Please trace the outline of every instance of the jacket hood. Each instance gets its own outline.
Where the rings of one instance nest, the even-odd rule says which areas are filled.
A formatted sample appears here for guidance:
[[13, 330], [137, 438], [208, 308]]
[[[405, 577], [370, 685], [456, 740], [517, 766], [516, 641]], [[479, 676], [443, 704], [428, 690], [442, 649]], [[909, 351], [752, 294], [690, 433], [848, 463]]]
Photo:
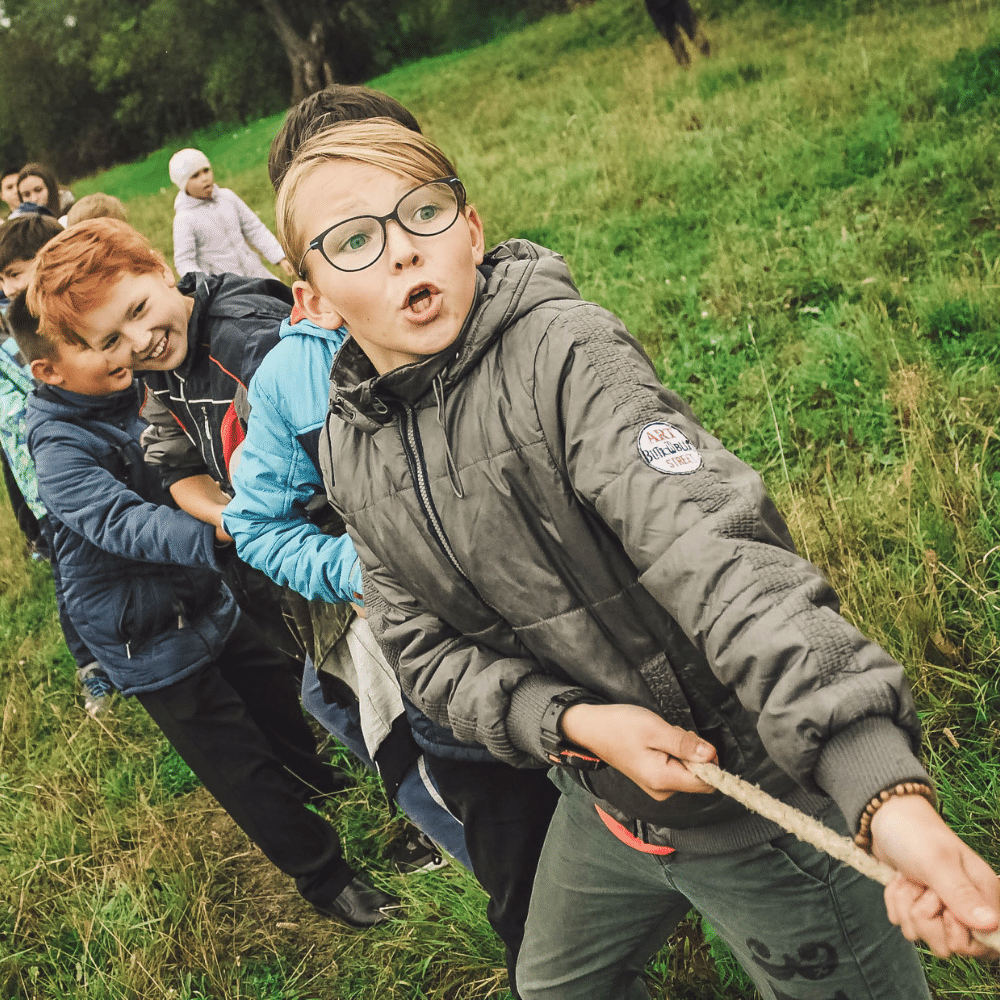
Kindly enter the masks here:
[[526, 240], [514, 239], [497, 246], [488, 252], [478, 270], [476, 291], [470, 311], [457, 338], [449, 348], [413, 364], [406, 365], [380, 376], [355, 341], [349, 336], [334, 362], [331, 372], [330, 408], [343, 419], [361, 429], [370, 431], [392, 419], [387, 402], [394, 400], [411, 404], [425, 395], [439, 379], [444, 391], [477, 364], [482, 355], [505, 330], [532, 310], [547, 302], [566, 299], [579, 300], [580, 296], [561, 255]]
[[175, 212], [194, 209], [206, 204], [213, 202], [217, 199], [220, 189], [218, 185], [214, 185], [211, 197], [208, 199], [197, 198], [187, 194], [182, 188], [175, 197], [174, 206]]
[[29, 437], [36, 428], [54, 419], [85, 423], [90, 421], [113, 422], [124, 419], [138, 411], [140, 400], [140, 390], [137, 381], [127, 388], [105, 396], [95, 396], [79, 394], [52, 385], [41, 385], [34, 390], [31, 399], [32, 405], [27, 408], [26, 424]]

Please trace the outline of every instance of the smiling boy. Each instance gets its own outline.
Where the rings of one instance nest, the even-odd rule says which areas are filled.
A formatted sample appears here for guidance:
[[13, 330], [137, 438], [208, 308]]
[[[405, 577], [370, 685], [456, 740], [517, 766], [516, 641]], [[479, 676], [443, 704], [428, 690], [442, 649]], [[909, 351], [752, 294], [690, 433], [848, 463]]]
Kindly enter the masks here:
[[[178, 284], [167, 264], [140, 233], [118, 220], [104, 218], [87, 221], [66, 232], [58, 245], [63, 265], [44, 267], [35, 277], [32, 294], [45, 326], [82, 332], [119, 366], [140, 372], [146, 393], [142, 415], [151, 425], [142, 437], [147, 462], [158, 467], [165, 485], [180, 508], [221, 530], [221, 513], [229, 501], [229, 461], [243, 434], [232, 401], [241, 394], [267, 352], [277, 343], [280, 325], [292, 305], [289, 289], [276, 279], [246, 279], [231, 275], [187, 274]], [[293, 658], [297, 653], [281, 612], [280, 591], [262, 574], [234, 558], [226, 567], [226, 579], [242, 608], [253, 616], [270, 643]], [[323, 764], [313, 775], [317, 788], [326, 792], [340, 791], [346, 779]], [[354, 594], [349, 568], [335, 582], [344, 601]], [[304, 747], [316, 745], [299, 713], [296, 737]]]
[[[308, 754], [295, 738], [296, 687], [249, 618], [241, 614], [221, 578], [225, 533], [175, 508], [156, 471], [143, 461], [138, 394], [129, 365], [132, 347], [119, 329], [104, 329], [84, 308], [79, 326], [40, 326], [26, 310], [14, 334], [41, 385], [28, 402], [28, 435], [43, 501], [54, 524], [54, 541], [69, 616], [122, 695], [135, 696], [210, 793], [277, 867], [294, 879], [299, 892], [323, 914], [362, 928], [384, 921], [395, 899], [363, 883], [343, 858], [335, 829], [307, 805], [314, 798]], [[109, 285], [112, 300], [123, 281], [139, 293], [138, 302], [128, 295], [130, 318], [155, 305], [165, 328], [156, 357], [171, 355], [184, 307], [167, 297], [147, 275], [125, 272]], [[76, 243], [68, 249], [57, 243], [44, 249], [37, 264], [43, 290], [61, 286], [78, 261]], [[28, 300], [36, 311], [45, 290]]]
[[[222, 489], [229, 486], [228, 460], [242, 433], [233, 414], [233, 400], [277, 338], [278, 330], [290, 307], [288, 288], [275, 280], [260, 281], [227, 275], [188, 274], [178, 285], [162, 258], [138, 232], [116, 219], [94, 219], [68, 229], [40, 259], [28, 299], [46, 329], [58, 330], [69, 343], [85, 343], [95, 357], [91, 362], [110, 379], [131, 379], [131, 369], [141, 370], [147, 395], [142, 414], [153, 423], [143, 433], [146, 463], [157, 466], [163, 484], [180, 508], [212, 527], [220, 541], [229, 541], [221, 526], [221, 512], [230, 498]], [[284, 742], [296, 772], [317, 795], [342, 791], [348, 778], [316, 755], [315, 737], [304, 719], [297, 695], [302, 670], [289, 656], [275, 652], [269, 659], [275, 677], [258, 676], [262, 697], [260, 709]], [[226, 559], [226, 582], [275, 650], [290, 642], [273, 584], [235, 558]], [[381, 903], [350, 919], [378, 922]]]
[[[300, 272], [295, 298], [312, 321], [349, 329], [331, 372], [331, 411], [320, 453], [329, 498], [344, 519], [383, 605], [369, 601], [369, 615], [395, 654], [404, 691], [424, 713], [518, 767], [554, 763], [562, 796], [540, 860], [517, 973], [524, 1000], [643, 998], [642, 965], [692, 904], [710, 919], [766, 998], [912, 998], [929, 996], [917, 953], [893, 924], [939, 953], [985, 954], [968, 929], [992, 930], [1000, 920], [1000, 880], [937, 816], [927, 775], [915, 755], [919, 728], [902, 667], [843, 620], [830, 585], [799, 556], [760, 479], [700, 427], [685, 403], [661, 385], [650, 362], [616, 317], [579, 297], [560, 256], [517, 239], [485, 252], [480, 219], [458, 194], [452, 164], [427, 140], [392, 125], [351, 123], [334, 127], [303, 146], [283, 182], [277, 205], [280, 239]], [[698, 782], [682, 763], [714, 758], [789, 803], [857, 835], [901, 874], [881, 899], [880, 889]], [[668, 440], [684, 462], [663, 461], [652, 440]], [[435, 197], [442, 185], [456, 194], [450, 203]]]

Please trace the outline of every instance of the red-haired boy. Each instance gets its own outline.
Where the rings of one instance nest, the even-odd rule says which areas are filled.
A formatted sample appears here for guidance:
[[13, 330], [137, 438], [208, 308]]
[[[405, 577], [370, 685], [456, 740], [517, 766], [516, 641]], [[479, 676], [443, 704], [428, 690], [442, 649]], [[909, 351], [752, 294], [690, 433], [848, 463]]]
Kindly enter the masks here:
[[[209, 790], [277, 866], [294, 877], [301, 894], [323, 912], [359, 927], [381, 922], [394, 899], [363, 884], [344, 860], [334, 829], [304, 805], [315, 792], [330, 791], [337, 776], [316, 756], [313, 738], [299, 707], [297, 680], [247, 616], [240, 616], [230, 593], [218, 579], [229, 537], [184, 501], [210, 508], [227, 477], [221, 439], [226, 414], [246, 372], [272, 344], [289, 305], [281, 283], [192, 274], [180, 288], [162, 258], [139, 233], [117, 220], [96, 219], [63, 232], [39, 254], [27, 304], [39, 327], [14, 331], [37, 379], [46, 384], [31, 401], [31, 443], [44, 502], [57, 523], [56, 546], [66, 554], [66, 598], [70, 616], [94, 643], [113, 682], [123, 694], [135, 694]], [[142, 460], [137, 396], [132, 385], [132, 368], [147, 368], [147, 387], [194, 443], [177, 462], [168, 451], [162, 478]], [[188, 512], [172, 510], [172, 499]]]

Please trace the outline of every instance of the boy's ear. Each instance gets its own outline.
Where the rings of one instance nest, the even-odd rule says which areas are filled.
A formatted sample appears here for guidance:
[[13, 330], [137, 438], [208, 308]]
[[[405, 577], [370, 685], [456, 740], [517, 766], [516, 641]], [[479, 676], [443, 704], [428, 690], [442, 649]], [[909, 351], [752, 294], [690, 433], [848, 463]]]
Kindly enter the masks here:
[[485, 239], [483, 223], [474, 206], [468, 205], [465, 210], [465, 216], [469, 226], [472, 243], [473, 258], [476, 266], [482, 264], [485, 253]]
[[168, 287], [173, 287], [177, 285], [177, 280], [172, 269], [164, 262], [162, 269], [162, 273]]
[[333, 306], [326, 297], [314, 290], [308, 282], [301, 280], [296, 280], [292, 286], [293, 296], [296, 304], [311, 322], [324, 329], [335, 330], [344, 325], [343, 317]]
[[52, 385], [60, 385], [64, 380], [62, 375], [59, 371], [54, 360], [50, 358], [40, 358], [31, 362], [29, 367], [32, 375], [36, 380]]

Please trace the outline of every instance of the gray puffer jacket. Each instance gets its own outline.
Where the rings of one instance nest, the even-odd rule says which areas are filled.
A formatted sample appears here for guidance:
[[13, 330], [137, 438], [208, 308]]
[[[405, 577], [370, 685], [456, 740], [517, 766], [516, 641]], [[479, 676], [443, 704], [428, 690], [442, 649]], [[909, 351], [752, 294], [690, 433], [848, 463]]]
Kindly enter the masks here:
[[[331, 412], [320, 451], [329, 497], [342, 516], [375, 586], [387, 602], [385, 640], [398, 650], [402, 688], [421, 710], [464, 740], [482, 743], [499, 759], [521, 765], [545, 758], [539, 742], [541, 716], [553, 696], [579, 687], [610, 702], [643, 705], [714, 743], [722, 766], [815, 815], [832, 796], [853, 824], [869, 796], [901, 780], [928, 780], [914, 753], [920, 731], [901, 666], [839, 616], [837, 597], [816, 568], [796, 555], [788, 531], [756, 474], [705, 432], [679, 398], [661, 385], [647, 357], [614, 315], [580, 299], [560, 256], [525, 241], [512, 241], [491, 251], [480, 268], [477, 295], [460, 337], [446, 352], [379, 377], [353, 340], [348, 339], [331, 369]], [[621, 774], [611, 768], [577, 777], [641, 839], [695, 851], [731, 850], [775, 836], [775, 828], [723, 797], [679, 794], [657, 803]]]

